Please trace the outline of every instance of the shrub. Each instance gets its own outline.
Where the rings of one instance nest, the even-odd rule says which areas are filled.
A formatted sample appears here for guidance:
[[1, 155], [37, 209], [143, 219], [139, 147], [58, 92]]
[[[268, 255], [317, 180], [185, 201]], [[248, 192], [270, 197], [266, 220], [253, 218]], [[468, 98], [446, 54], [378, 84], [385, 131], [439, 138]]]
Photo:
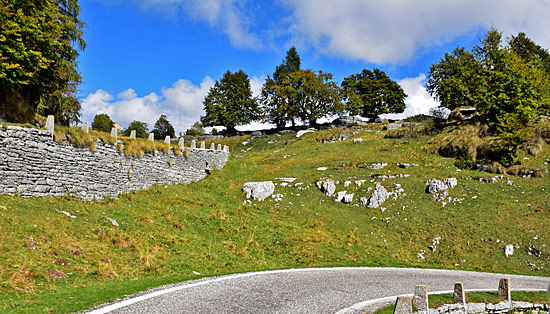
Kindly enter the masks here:
[[475, 169], [476, 165], [475, 161], [470, 150], [466, 147], [461, 147], [458, 152], [457, 154], [457, 158], [454, 164], [459, 168], [461, 169], [465, 169], [470, 170]]

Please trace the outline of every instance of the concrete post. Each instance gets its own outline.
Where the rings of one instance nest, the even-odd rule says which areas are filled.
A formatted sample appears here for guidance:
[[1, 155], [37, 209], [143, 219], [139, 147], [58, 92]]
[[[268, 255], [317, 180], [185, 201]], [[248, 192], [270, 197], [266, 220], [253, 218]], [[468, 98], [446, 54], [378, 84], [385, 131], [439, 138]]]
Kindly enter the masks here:
[[205, 142], [203, 141], [202, 140], [200, 149], [204, 150], [205, 148]]
[[110, 136], [115, 138], [115, 142], [117, 140], [117, 136], [118, 134], [117, 129], [113, 127], [111, 130]]
[[54, 132], [54, 117], [53, 115], [49, 115], [47, 118], [45, 127], [48, 132], [53, 136]]
[[89, 133], [89, 129], [88, 122], [83, 122], [81, 129], [82, 127], [82, 129], [85, 133]]
[[136, 130], [131, 130], [130, 137], [130, 139], [136, 139]]
[[406, 297], [402, 296], [397, 298], [394, 311], [393, 313], [396, 314], [412, 314], [412, 305], [411, 301], [413, 299], [410, 297]]
[[171, 143], [170, 138], [170, 137], [168, 134], [165, 138], [164, 143], [166, 144], [170, 144]]
[[415, 287], [413, 300], [413, 304], [418, 310], [419, 311], [423, 312], [428, 313], [429, 308], [428, 303], [428, 290], [426, 285], [416, 285]]
[[215, 150], [215, 145], [216, 144], [212, 143], [211, 144], [210, 150]]
[[509, 302], [513, 300], [511, 300], [510, 280], [509, 278], [502, 278], [504, 279], [500, 279], [498, 290], [498, 295], [504, 298], [504, 300]]
[[148, 137], [148, 140], [152, 142], [154, 142], [154, 133], [150, 133]]
[[219, 151], [223, 150], [222, 149], [222, 148], [221, 144], [218, 144], [217, 149]]
[[453, 299], [458, 303], [465, 305], [466, 301], [465, 296], [464, 287], [463, 283], [455, 283], [454, 290]]
[[225, 152], [229, 152], [229, 147], [226, 145], [225, 144], [223, 149]]
[[185, 143], [184, 140], [184, 138], [182, 137], [180, 138], [179, 139], [178, 145], [183, 148]]
[[191, 144], [191, 148], [194, 149], [196, 148], [196, 140], [192, 140]]

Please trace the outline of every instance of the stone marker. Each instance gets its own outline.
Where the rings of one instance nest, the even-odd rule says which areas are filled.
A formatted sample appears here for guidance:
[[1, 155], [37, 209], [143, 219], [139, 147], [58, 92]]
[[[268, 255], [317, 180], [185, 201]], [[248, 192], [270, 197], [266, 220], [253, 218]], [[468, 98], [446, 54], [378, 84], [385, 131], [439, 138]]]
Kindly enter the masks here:
[[192, 140], [191, 144], [191, 148], [194, 149], [196, 148], [196, 140]]
[[226, 145], [225, 144], [223, 149], [224, 151], [229, 153], [229, 146]]
[[148, 137], [148, 140], [154, 142], [154, 133], [150, 133]]
[[215, 150], [215, 145], [216, 144], [212, 143], [210, 149], [211, 150]]
[[502, 279], [500, 279], [498, 290], [498, 295], [504, 298], [505, 301], [511, 301], [510, 278], [504, 278]]
[[179, 140], [178, 145], [183, 148], [185, 143], [184, 138], [183, 137], [179, 138]]
[[217, 149], [219, 151], [223, 150], [222, 149], [222, 148], [221, 144], [218, 144]]
[[118, 134], [117, 129], [113, 127], [111, 130], [110, 136], [115, 138], [115, 142], [117, 140], [117, 136]]
[[136, 130], [131, 130], [130, 137], [130, 139], [136, 139]]
[[456, 302], [465, 305], [466, 299], [465, 301], [465, 296], [464, 287], [463, 283], [455, 283], [453, 298]]
[[396, 314], [412, 314], [412, 306], [411, 297], [401, 296], [397, 298], [394, 311], [393, 313]]
[[89, 133], [89, 129], [88, 122], [83, 122], [82, 126], [82, 130], [86, 133]]
[[205, 142], [203, 141], [202, 140], [200, 149], [203, 149], [204, 151], [205, 147]]
[[420, 311], [427, 313], [429, 309], [428, 302], [428, 290], [426, 285], [416, 285], [415, 287], [413, 301], [413, 305]]
[[53, 135], [54, 131], [54, 117], [53, 115], [49, 115], [47, 118], [45, 127], [48, 132], [52, 135]]
[[168, 134], [165, 138], [164, 143], [166, 144], [170, 144], [171, 142], [170, 136]]

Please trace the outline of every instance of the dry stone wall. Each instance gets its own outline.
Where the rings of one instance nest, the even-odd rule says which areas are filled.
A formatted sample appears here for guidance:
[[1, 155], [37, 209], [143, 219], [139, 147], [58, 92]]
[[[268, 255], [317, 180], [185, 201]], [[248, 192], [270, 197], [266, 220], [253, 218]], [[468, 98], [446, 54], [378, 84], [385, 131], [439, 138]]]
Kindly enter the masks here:
[[0, 193], [20, 195], [26, 197], [55, 196], [73, 195], [84, 200], [90, 200], [114, 197], [120, 194], [148, 188], [155, 184], [186, 184], [203, 179], [212, 169], [221, 169], [229, 158], [229, 152], [218, 145], [218, 150], [189, 148], [186, 158], [183, 153], [176, 155], [172, 151], [166, 152], [145, 153], [142, 157], [126, 157], [121, 150], [117, 150], [117, 143], [113, 144], [97, 140], [94, 153], [87, 147], [76, 147], [66, 142], [62, 143], [55, 142], [50, 131], [12, 126], [0, 127]]

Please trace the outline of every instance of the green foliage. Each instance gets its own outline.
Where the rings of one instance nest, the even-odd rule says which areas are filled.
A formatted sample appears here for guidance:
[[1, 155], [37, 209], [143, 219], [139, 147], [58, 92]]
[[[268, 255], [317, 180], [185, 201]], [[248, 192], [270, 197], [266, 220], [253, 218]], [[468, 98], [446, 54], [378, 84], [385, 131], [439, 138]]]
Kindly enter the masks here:
[[532, 126], [541, 114], [549, 111], [550, 105], [550, 81], [544, 67], [548, 52], [537, 46], [522, 34], [512, 38], [508, 46], [503, 46], [501, 33], [494, 29], [490, 29], [483, 40], [469, 52], [462, 48], [455, 49], [451, 55], [447, 53], [443, 59], [431, 66], [427, 86], [431, 95], [441, 102], [442, 106], [451, 110], [461, 107], [473, 107], [477, 108], [485, 122], [495, 132], [504, 140], [504, 146], [512, 148], [530, 139], [534, 131]]
[[130, 124], [126, 130], [124, 130], [123, 135], [126, 136], [130, 136], [131, 131], [134, 130], [136, 131], [136, 138], [147, 138], [149, 133], [148, 126], [147, 128], [147, 123], [134, 120]]
[[227, 132], [234, 133], [236, 126], [246, 124], [260, 118], [260, 111], [257, 102], [253, 97], [248, 76], [244, 71], [240, 70], [234, 73], [227, 71], [220, 81], [216, 81], [215, 86], [211, 88], [203, 102], [204, 108], [206, 115], [201, 117], [201, 123], [205, 126], [221, 125], [227, 128]]
[[110, 133], [114, 123], [109, 116], [110, 115], [104, 114], [99, 114], [95, 115], [91, 125], [92, 129], [103, 132]]
[[[292, 107], [288, 108], [287, 116], [297, 117], [305, 122], [309, 122], [310, 125], [315, 125], [317, 120], [331, 114], [335, 114], [341, 112], [339, 88], [335, 82], [331, 81], [332, 74], [320, 71], [316, 73], [309, 69], [296, 71], [288, 75], [283, 81], [275, 90], [275, 98], [282, 100], [285, 104], [292, 104]], [[281, 106], [279, 109], [286, 108]]]
[[79, 18], [80, 8], [76, 0], [21, 1], [17, 0], [5, 0], [0, 2], [0, 106], [1, 118], [11, 121], [26, 122], [37, 109], [44, 114], [55, 114], [58, 121], [66, 125], [78, 121], [80, 106], [74, 95], [81, 78], [76, 69], [79, 52], [74, 46], [84, 50], [83, 30], [84, 24]]
[[454, 165], [460, 169], [464, 169], [469, 170], [475, 169], [476, 165], [476, 164], [473, 157], [468, 148], [464, 147], [460, 147], [458, 151], [456, 160], [455, 161]]
[[286, 58], [281, 65], [277, 66], [272, 76], [268, 76], [262, 89], [261, 95], [261, 99], [266, 111], [265, 121], [273, 123], [279, 128], [284, 128], [287, 122], [291, 122], [295, 126], [295, 121], [298, 117], [297, 104], [292, 103], [290, 99], [281, 98], [278, 92], [284, 85], [283, 82], [292, 73], [301, 70], [301, 61], [295, 47], [293, 45], [287, 52]]
[[374, 120], [381, 114], [388, 113], [402, 113], [406, 106], [404, 101], [407, 96], [399, 84], [388, 77], [384, 71], [377, 69], [372, 71], [364, 69], [361, 73], [352, 75], [345, 78], [341, 84], [343, 97], [345, 104], [345, 110], [352, 115], [359, 115]]
[[[195, 122], [192, 127], [187, 130], [186, 131], [186, 135], [194, 137], [198, 137], [205, 133], [201, 123], [199, 122]], [[215, 129], [212, 131], [216, 130], [216, 133], [214, 134], [217, 134], [217, 130]]]
[[162, 114], [159, 118], [155, 123], [154, 128], [152, 131], [154, 133], [155, 139], [159, 140], [163, 140], [167, 137], [165, 136], [169, 136], [172, 138], [176, 137], [175, 136], [175, 131], [173, 127], [169, 121], [167, 119], [166, 115]]

